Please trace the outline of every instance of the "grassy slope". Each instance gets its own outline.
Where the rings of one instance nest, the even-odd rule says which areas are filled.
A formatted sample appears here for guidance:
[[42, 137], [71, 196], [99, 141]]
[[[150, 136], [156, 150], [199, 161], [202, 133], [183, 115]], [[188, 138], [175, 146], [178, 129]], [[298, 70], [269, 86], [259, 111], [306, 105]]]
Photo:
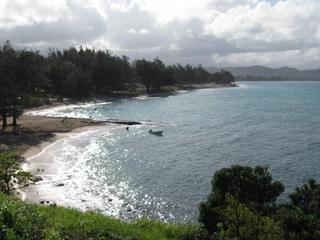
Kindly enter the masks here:
[[[33, 239], [62, 239], [151, 239], [196, 239], [200, 231], [197, 226], [187, 225], [179, 225], [162, 223], [154, 221], [144, 220], [129, 223], [99, 214], [91, 212], [81, 212], [76, 210], [59, 207], [48, 206], [48, 207], [31, 204], [0, 194], [0, 233], [4, 222], [16, 234], [20, 236], [34, 236]], [[22, 227], [23, 231], [19, 231]], [[28, 237], [21, 239], [29, 239]]]

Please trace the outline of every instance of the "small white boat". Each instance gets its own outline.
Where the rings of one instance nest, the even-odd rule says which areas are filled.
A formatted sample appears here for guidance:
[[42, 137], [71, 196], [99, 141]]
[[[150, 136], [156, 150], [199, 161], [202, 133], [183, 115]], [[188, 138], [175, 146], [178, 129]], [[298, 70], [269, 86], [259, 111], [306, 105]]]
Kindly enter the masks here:
[[149, 130], [149, 133], [157, 136], [162, 136], [163, 135], [163, 131], [157, 131]]

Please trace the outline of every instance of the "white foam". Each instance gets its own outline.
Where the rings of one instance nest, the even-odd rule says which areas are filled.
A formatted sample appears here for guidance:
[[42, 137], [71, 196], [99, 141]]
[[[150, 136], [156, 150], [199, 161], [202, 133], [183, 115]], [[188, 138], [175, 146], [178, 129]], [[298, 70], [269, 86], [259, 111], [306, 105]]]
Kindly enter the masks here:
[[[51, 107], [44, 109], [29, 111], [26, 112], [26, 114], [30, 115], [49, 116], [65, 116], [67, 112], [69, 115], [72, 114], [71, 110], [75, 109], [92, 108], [96, 106], [107, 105], [113, 103], [111, 102], [85, 102], [87, 103], [83, 103], [64, 105]], [[74, 117], [76, 117], [80, 118], [84, 116], [74, 114]]]

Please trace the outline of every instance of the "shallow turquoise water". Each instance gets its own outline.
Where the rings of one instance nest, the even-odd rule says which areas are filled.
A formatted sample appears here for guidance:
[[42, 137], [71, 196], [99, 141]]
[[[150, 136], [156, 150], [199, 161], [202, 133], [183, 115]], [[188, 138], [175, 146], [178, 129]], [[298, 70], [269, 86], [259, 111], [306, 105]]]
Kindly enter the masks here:
[[[320, 179], [320, 82], [244, 82], [240, 88], [228, 89], [214, 89], [198, 90], [165, 97], [129, 100], [120, 100], [110, 104], [62, 110], [53, 113], [54, 115], [83, 116], [91, 116], [96, 119], [115, 118], [131, 120], [139, 120], [145, 122], [144, 126], [132, 127], [127, 131], [123, 128], [114, 130], [110, 136], [103, 129], [65, 142], [65, 148], [72, 146], [72, 150], [76, 153], [66, 160], [76, 162], [80, 159], [86, 158], [76, 170], [82, 174], [81, 178], [90, 180], [90, 185], [74, 182], [70, 189], [78, 184], [76, 196], [80, 196], [82, 191], [89, 195], [86, 204], [100, 202], [102, 206], [109, 206], [100, 210], [109, 214], [112, 207], [120, 208], [113, 215], [129, 219], [147, 216], [152, 218], [183, 222], [195, 221], [198, 213], [197, 209], [199, 202], [205, 198], [210, 190], [212, 176], [216, 170], [233, 164], [264, 165], [269, 166], [274, 178], [283, 182], [287, 193], [311, 178]], [[163, 130], [165, 135], [161, 138], [148, 134], [148, 129]], [[110, 188], [113, 196], [110, 201]], [[286, 193], [281, 198], [286, 200]]]

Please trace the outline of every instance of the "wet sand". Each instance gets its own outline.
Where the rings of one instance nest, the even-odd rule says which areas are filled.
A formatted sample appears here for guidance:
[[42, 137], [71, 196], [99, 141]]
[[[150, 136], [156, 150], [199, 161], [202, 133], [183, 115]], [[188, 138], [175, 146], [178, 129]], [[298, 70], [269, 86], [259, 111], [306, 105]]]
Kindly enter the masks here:
[[[49, 144], [45, 142], [52, 142], [56, 140], [58, 133], [67, 133], [84, 127], [97, 126], [105, 125], [105, 122], [93, 121], [89, 119], [73, 118], [46, 117], [42, 116], [33, 116], [25, 114], [17, 120], [19, 125], [15, 130], [12, 126], [8, 126], [0, 135], [0, 151], [16, 151], [21, 154], [25, 153], [29, 148], [39, 148], [43, 144]], [[8, 122], [10, 124], [12, 120], [9, 117]]]
[[38, 145], [29, 148], [23, 155], [26, 159], [22, 166], [23, 170], [30, 172], [36, 176], [41, 177], [41, 180], [33, 184], [28, 185], [25, 187], [19, 187], [19, 197], [23, 200], [29, 201], [34, 203], [49, 204], [55, 203], [59, 205], [68, 205], [65, 201], [64, 191], [61, 191], [67, 181], [71, 179], [72, 176], [65, 176], [65, 179], [57, 181], [56, 178], [61, 167], [60, 163], [54, 160], [54, 156], [50, 152], [59, 150], [64, 141], [68, 138], [73, 137], [90, 132], [99, 131], [99, 128], [108, 129], [112, 130], [120, 125], [110, 124], [105, 124], [102, 126], [88, 126], [75, 129], [69, 132], [60, 133], [56, 133], [51, 141], [45, 141]]
[[[38, 203], [43, 200], [50, 201], [49, 193], [46, 190], [46, 184], [52, 181], [52, 177], [58, 172], [58, 166], [48, 154], [45, 154], [46, 149], [69, 137], [99, 128], [113, 128], [114, 124], [98, 121], [94, 121], [90, 119], [53, 117], [35, 116], [25, 114], [17, 120], [19, 125], [15, 130], [12, 126], [8, 126], [2, 134], [0, 134], [0, 151], [15, 151], [23, 156], [25, 160], [22, 164], [22, 168], [27, 171], [29, 171], [36, 176], [40, 176], [43, 180], [25, 187], [20, 187], [17, 195], [24, 200], [26, 200]], [[9, 125], [12, 120], [9, 117], [8, 121]], [[50, 192], [51, 196], [56, 193]], [[58, 194], [53, 198], [59, 197]]]

